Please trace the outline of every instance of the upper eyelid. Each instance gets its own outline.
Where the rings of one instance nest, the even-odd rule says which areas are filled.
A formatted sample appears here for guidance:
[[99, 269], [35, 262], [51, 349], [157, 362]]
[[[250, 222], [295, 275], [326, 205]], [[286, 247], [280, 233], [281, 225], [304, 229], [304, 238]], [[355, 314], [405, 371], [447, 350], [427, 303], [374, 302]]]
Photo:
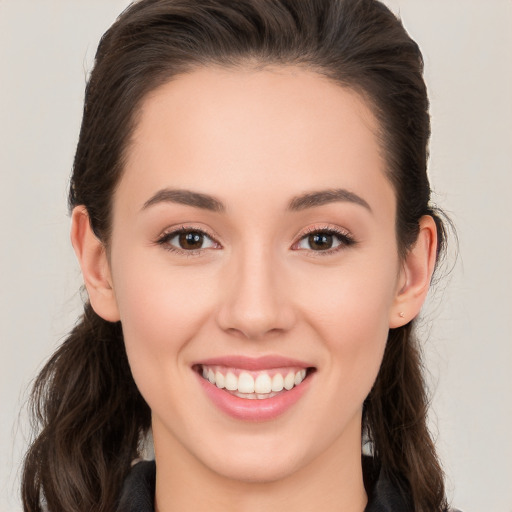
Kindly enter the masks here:
[[183, 232], [198, 232], [206, 236], [221, 245], [219, 241], [219, 237], [217, 236], [209, 230], [204, 228], [190, 225], [183, 224], [181, 225], [167, 228], [162, 231], [156, 238], [157, 241], [168, 237], [172, 235], [175, 236]]
[[348, 229], [337, 226], [323, 225], [325, 226], [311, 226], [297, 235], [292, 245], [291, 249], [300, 250], [297, 247], [300, 242], [312, 234], [317, 233], [328, 233], [339, 238], [340, 245], [336, 247], [323, 250], [322, 251], [310, 249], [301, 249], [306, 252], [316, 256], [324, 256], [336, 254], [339, 251], [357, 244], [357, 240]]
[[[292, 243], [292, 247], [294, 246], [306, 237], [314, 233], [328, 233], [349, 239], [351, 242], [355, 243], [355, 240], [352, 234], [348, 229], [330, 225], [324, 224], [320, 225], [312, 226], [302, 230], [294, 237], [294, 241]], [[222, 248], [223, 248], [223, 244], [219, 241], [219, 237], [206, 228], [191, 225], [183, 224], [167, 228], [158, 235], [156, 239], [157, 243], [165, 239], [169, 240], [171, 238], [183, 232], [199, 232], [208, 237]], [[198, 249], [199, 251], [203, 249]]]
[[[216, 237], [210, 234], [206, 229], [193, 226], [187, 226], [183, 224], [178, 227], [169, 227], [162, 231], [154, 241], [154, 245], [160, 246], [165, 250], [169, 252], [174, 253], [182, 257], [192, 257], [206, 254], [204, 252], [214, 249], [222, 249], [223, 247]], [[173, 239], [181, 234], [187, 232], [195, 232], [200, 233], [212, 241], [217, 247], [209, 247], [193, 249], [184, 249], [169, 242]]]
[[319, 226], [312, 226], [305, 229], [301, 231], [296, 235], [295, 239], [299, 240], [314, 233], [326, 233], [326, 232], [343, 236], [353, 239], [354, 238], [352, 234], [348, 229], [330, 225], [323, 225]]

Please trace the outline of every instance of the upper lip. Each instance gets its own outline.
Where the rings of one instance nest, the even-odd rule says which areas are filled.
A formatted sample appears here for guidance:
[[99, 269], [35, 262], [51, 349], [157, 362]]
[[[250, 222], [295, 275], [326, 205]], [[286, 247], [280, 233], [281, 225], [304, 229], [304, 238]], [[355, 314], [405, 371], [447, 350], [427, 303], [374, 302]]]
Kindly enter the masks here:
[[196, 362], [193, 366], [199, 365], [208, 366], [222, 366], [247, 370], [251, 371], [266, 370], [277, 368], [291, 367], [310, 368], [313, 366], [303, 361], [277, 355], [269, 355], [255, 358], [237, 355], [230, 355], [228, 356], [222, 356], [199, 361]]

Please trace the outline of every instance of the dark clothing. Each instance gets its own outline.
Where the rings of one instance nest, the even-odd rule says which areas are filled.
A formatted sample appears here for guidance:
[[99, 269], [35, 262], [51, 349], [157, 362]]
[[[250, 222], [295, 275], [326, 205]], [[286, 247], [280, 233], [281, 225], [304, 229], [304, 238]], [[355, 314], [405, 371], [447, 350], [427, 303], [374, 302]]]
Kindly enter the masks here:
[[[368, 503], [364, 512], [413, 512], [410, 502], [398, 488], [390, 482], [383, 472], [373, 466], [370, 458], [365, 457], [363, 461], [363, 473], [365, 486], [368, 497]], [[134, 465], [125, 481], [121, 495], [117, 512], [154, 512], [155, 479], [156, 475], [156, 466], [154, 461], [143, 461]]]
[[156, 479], [156, 466], [155, 461], [141, 461], [134, 465], [124, 482], [118, 507], [116, 512], [154, 512], [155, 481]]

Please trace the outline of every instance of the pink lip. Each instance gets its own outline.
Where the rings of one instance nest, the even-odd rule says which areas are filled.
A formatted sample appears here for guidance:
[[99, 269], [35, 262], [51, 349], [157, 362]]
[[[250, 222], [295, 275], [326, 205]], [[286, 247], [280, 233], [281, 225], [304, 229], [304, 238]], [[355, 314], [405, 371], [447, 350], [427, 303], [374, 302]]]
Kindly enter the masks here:
[[[284, 391], [277, 395], [266, 399], [246, 399], [235, 396], [211, 383], [200, 375], [199, 371], [195, 371], [200, 384], [209, 399], [223, 412], [236, 419], [246, 421], [261, 422], [274, 419], [281, 415], [298, 402], [311, 385], [314, 374], [309, 374], [302, 383], [288, 391]], [[231, 356], [205, 360], [194, 365], [195, 369], [199, 365], [216, 365], [255, 371], [275, 368], [294, 367], [308, 368], [308, 365], [300, 361], [285, 358], [278, 356], [268, 356], [254, 359], [241, 356]]]
[[302, 361], [301, 361], [280, 356], [270, 355], [257, 358], [251, 358], [244, 356], [225, 356], [198, 361], [195, 365], [218, 366], [222, 366], [247, 370], [252, 371], [266, 370], [276, 368], [293, 367], [307, 368], [313, 366]]

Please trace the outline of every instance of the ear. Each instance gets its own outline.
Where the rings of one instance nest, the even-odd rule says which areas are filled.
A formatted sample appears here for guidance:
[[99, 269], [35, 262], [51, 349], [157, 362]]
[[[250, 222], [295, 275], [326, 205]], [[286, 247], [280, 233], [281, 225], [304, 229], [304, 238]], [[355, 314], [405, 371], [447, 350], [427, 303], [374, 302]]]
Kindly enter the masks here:
[[420, 219], [418, 236], [414, 245], [407, 254], [403, 263], [399, 278], [396, 296], [390, 312], [389, 328], [396, 328], [408, 323], [418, 315], [427, 295], [435, 265], [437, 248], [437, 229], [434, 219], [430, 216], [424, 216]]
[[109, 262], [104, 244], [97, 238], [92, 229], [87, 209], [83, 206], [76, 206], [72, 213], [71, 241], [80, 265], [91, 305], [96, 313], [105, 320], [116, 323], [120, 318], [116, 300], [113, 288]]

